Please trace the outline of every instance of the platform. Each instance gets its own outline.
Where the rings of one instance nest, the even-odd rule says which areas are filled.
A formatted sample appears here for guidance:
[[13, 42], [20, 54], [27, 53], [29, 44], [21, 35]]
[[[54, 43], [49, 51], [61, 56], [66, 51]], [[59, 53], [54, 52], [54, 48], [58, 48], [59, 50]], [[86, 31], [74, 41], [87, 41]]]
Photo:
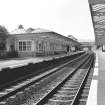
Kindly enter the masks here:
[[96, 53], [96, 59], [95, 66], [94, 70], [93, 77], [90, 89], [88, 98], [87, 103], [86, 105], [105, 105], [105, 52], [103, 52], [99, 50], [94, 52]]
[[2, 70], [2, 68], [7, 68], [8, 67], [12, 68], [19, 67], [25, 65], [27, 65], [29, 63], [35, 63], [42, 62], [44, 60], [49, 60], [53, 58], [57, 58], [62, 57], [67, 55], [71, 55], [82, 52], [83, 51], [78, 51], [80, 52], [71, 52], [67, 54], [51, 55], [52, 56], [35, 57], [35, 58], [26, 57], [28, 58], [13, 58], [9, 60], [1, 60], [0, 63], [0, 70]]

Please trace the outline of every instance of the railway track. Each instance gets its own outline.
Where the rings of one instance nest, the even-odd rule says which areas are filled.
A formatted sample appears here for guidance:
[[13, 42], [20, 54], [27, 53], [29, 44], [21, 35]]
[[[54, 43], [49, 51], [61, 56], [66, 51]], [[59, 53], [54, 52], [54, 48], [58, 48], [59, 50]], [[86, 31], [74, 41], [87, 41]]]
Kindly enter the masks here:
[[[67, 62], [74, 59], [84, 53], [82, 51], [81, 53], [77, 54], [79, 53], [70, 56], [66, 56], [58, 58], [54, 58], [46, 60], [42, 62], [33, 64], [34, 63], [30, 63], [27, 65], [15, 68], [4, 68], [4, 69], [0, 71], [0, 91], [5, 89], [5, 88], [9, 87], [18, 83], [26, 80], [27, 79], [31, 78], [47, 71], [53, 68], [58, 67], [58, 66]], [[6, 75], [6, 79], [5, 77]]]
[[[88, 97], [83, 95], [85, 94], [81, 93], [81, 91], [86, 91], [87, 87], [89, 92], [89, 89], [90, 83], [89, 78], [87, 83], [86, 85], [85, 82], [88, 77], [89, 73], [89, 72], [91, 68], [93, 60], [92, 58], [89, 58], [82, 67], [77, 70], [75, 74], [73, 73], [72, 75], [72, 73], [68, 76], [62, 81], [54, 88], [51, 90], [45, 95], [37, 102], [36, 101], [35, 105], [80, 105], [78, 104], [84, 105], [86, 105], [82, 103], [86, 103], [86, 99]], [[84, 101], [82, 100], [85, 99]]]
[[[85, 82], [85, 76], [86, 78], [91, 66], [90, 62], [94, 62], [93, 61], [94, 58], [91, 58], [92, 54], [85, 54], [83, 57], [83, 55], [80, 57], [66, 64], [66, 66], [64, 65], [61, 67], [55, 69], [61, 69], [59, 70], [55, 70], [51, 73], [46, 74], [48, 75], [43, 75], [38, 79], [31, 81], [31, 79], [29, 79], [27, 87], [26, 84], [23, 90], [23, 88], [19, 89], [16, 90], [16, 95], [15, 92], [10, 92], [14, 94], [12, 94], [7, 98], [2, 100], [0, 104], [1, 105], [31, 105], [33, 102], [35, 105], [68, 105], [67, 103], [65, 104], [63, 102], [67, 101], [66, 98], [71, 99], [71, 96], [66, 95], [60, 94], [60, 90], [61, 92], [63, 88], [63, 93], [64, 92], [64, 90], [69, 90], [68, 94], [69, 93], [73, 94], [79, 92], [75, 92], [73, 93], [72, 91], [70, 92], [70, 87], [68, 88], [67, 86], [63, 86], [64, 84], [68, 85], [65, 83], [71, 82], [68, 84], [73, 83], [75, 83], [75, 85], [74, 89], [73, 88], [73, 86], [71, 86], [71, 90], [77, 89], [80, 84], [77, 85], [76, 84], [76, 80], [80, 79], [81, 80], [82, 80], [84, 76], [84, 80]], [[79, 74], [82, 74], [83, 76], [79, 76]], [[8, 89], [8, 91], [13, 91], [10, 89]], [[60, 99], [64, 101], [60, 102]], [[84, 61], [85, 63], [83, 67], [83, 65]], [[82, 85], [84, 82], [80, 85], [82, 86]], [[66, 92], [64, 93], [64, 94], [68, 93]], [[78, 91], [81, 90], [80, 88]], [[71, 102], [70, 99], [69, 102]], [[79, 99], [78, 103], [80, 101]], [[88, 67], [89, 65], [89, 69]], [[49, 98], [50, 96], [50, 100]], [[80, 61], [82, 62], [79, 62]], [[78, 77], [80, 78], [77, 78]], [[71, 80], [68, 80], [69, 79]], [[22, 84], [21, 85], [22, 87]], [[75, 96], [76, 98], [76, 95]], [[64, 99], [66, 100], [63, 100]]]

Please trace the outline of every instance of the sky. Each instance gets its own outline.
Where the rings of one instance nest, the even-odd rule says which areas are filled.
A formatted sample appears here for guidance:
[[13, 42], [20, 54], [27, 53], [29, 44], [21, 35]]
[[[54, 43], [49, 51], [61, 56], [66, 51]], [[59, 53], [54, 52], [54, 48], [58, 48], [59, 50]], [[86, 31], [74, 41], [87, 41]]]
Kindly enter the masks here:
[[19, 24], [22, 24], [24, 27], [26, 29], [30, 27], [35, 28], [42, 28], [54, 31], [65, 36], [72, 35], [78, 39], [79, 40], [94, 40], [94, 34], [92, 22], [89, 7], [88, 0], [0, 0], [0, 25], [1, 25], [5, 26], [8, 30], [10, 32], [17, 28]]

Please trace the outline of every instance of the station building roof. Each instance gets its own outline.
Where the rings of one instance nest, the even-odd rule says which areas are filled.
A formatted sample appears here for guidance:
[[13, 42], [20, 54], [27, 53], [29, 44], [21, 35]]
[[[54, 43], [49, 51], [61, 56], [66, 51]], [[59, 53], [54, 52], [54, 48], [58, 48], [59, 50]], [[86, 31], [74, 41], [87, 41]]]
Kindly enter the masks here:
[[21, 34], [34, 33], [39, 33], [48, 32], [52, 32], [50, 31], [45, 29], [39, 28], [35, 29], [29, 28], [26, 30], [23, 28], [19, 29], [16, 29], [8, 34], [14, 35], [15, 34]]
[[26, 30], [24, 29], [16, 29], [9, 33], [10, 35], [19, 34], [25, 34], [26, 32]]
[[[16, 36], [27, 35], [31, 34], [29, 35], [39, 35], [37, 36], [41, 35], [41, 37], [53, 38], [58, 39], [56, 38], [61, 39], [63, 39], [67, 41], [71, 41], [75, 43], [76, 44], [80, 45], [80, 43], [78, 41], [74, 40], [73, 39], [57, 33], [56, 32], [45, 29], [41, 28], [33, 29], [35, 28], [30, 28], [26, 29], [22, 28], [18, 28], [9, 33], [10, 36]], [[48, 33], [52, 34], [48, 36], [46, 34], [42, 34], [44, 33]]]

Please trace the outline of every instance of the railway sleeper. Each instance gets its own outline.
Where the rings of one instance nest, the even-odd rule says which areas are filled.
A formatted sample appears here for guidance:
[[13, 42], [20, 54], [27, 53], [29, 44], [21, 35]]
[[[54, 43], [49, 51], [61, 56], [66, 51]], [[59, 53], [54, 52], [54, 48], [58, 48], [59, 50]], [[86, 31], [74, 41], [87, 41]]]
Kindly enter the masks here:
[[72, 88], [73, 87], [77, 87], [81, 85], [79, 84], [73, 84], [69, 85], [67, 84], [63, 86], [67, 87], [71, 87]]
[[66, 102], [62, 101], [48, 101], [48, 103], [43, 105], [71, 105], [72, 101], [64, 101]]
[[86, 88], [90, 88], [90, 84], [86, 84], [85, 87]]
[[71, 85], [67, 86], [67, 85], [63, 87], [68, 88], [77, 88], [81, 85], [73, 85], [69, 86]]
[[71, 97], [76, 95], [72, 95], [70, 94], [71, 95], [64, 94], [54, 94], [55, 97]]
[[69, 99], [64, 98], [66, 97], [63, 98], [59, 97], [61, 98], [55, 97], [52, 98], [47, 101], [54, 102], [71, 102], [72, 101], [74, 97], [70, 97]]
[[74, 91], [74, 92], [78, 90], [78, 88], [74, 89], [63, 89], [63, 91]]
[[86, 105], [86, 101], [81, 101], [77, 104], [80, 105]]
[[67, 97], [61, 96], [54, 96], [49, 100], [63, 100], [61, 101], [65, 100], [63, 101], [68, 100], [74, 100], [72, 99], [76, 96], [73, 96], [75, 95]]
[[71, 86], [69, 85], [77, 86], [75, 85], [80, 85], [82, 83], [66, 83], [67, 87], [68, 85]]
[[72, 92], [64, 91], [58, 91], [58, 94], [63, 95], [75, 95], [76, 93], [77, 92], [71, 91]]
[[74, 90], [78, 90], [79, 89], [79, 85], [78, 87], [64, 87], [66, 86], [62, 87], [61, 89], [70, 90], [70, 89]]
[[75, 84], [79, 85], [77, 84], [81, 84], [81, 81], [77, 82], [79, 81], [70, 81], [65, 83], [68, 85]]

